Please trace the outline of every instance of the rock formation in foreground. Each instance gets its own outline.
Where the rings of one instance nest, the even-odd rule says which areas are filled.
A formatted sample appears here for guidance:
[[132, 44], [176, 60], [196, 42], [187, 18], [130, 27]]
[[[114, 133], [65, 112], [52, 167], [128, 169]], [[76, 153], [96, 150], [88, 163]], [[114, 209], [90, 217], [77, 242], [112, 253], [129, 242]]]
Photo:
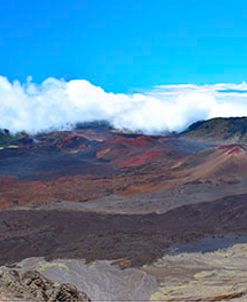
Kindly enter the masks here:
[[82, 302], [87, 302], [91, 301], [87, 295], [83, 293], [78, 291], [75, 287], [69, 284], [61, 284], [52, 282], [43, 276], [37, 271], [29, 271], [22, 273], [17, 270], [4, 267], [0, 268], [0, 301], [37, 301], [41, 302], [45, 301], [50, 302], [62, 301], [75, 302], [79, 301]]

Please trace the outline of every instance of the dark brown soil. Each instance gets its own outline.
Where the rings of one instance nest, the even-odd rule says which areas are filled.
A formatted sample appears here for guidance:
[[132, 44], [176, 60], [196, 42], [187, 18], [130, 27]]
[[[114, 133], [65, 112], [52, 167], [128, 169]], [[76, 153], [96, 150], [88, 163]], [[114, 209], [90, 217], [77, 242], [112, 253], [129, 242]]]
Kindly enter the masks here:
[[49, 258], [84, 258], [89, 261], [97, 259], [111, 259], [124, 258], [129, 259], [134, 266], [142, 265], [162, 257], [168, 247], [173, 244], [189, 242], [209, 235], [220, 234], [247, 234], [247, 195], [238, 195], [211, 202], [181, 207], [161, 215], [154, 214], [142, 215], [105, 215], [93, 213], [86, 213], [73, 211], [43, 210], [8, 210], [0, 212], [0, 265], [4, 264], [19, 261], [25, 258], [35, 256], [43, 256]]

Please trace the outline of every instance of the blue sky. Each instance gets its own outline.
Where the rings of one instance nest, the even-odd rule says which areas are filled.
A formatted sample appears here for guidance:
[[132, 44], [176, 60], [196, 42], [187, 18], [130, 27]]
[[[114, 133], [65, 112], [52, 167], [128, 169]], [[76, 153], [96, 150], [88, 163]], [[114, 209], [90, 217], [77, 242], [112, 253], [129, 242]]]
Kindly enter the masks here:
[[147, 89], [154, 85], [182, 83], [194, 83], [198, 84], [224, 82], [241, 82], [247, 79], [247, 2], [243, 0], [111, 0], [45, 0], [41, 1], [31, 0], [10, 0], [1, 2], [0, 9], [0, 74], [6, 76], [11, 80], [18, 79], [23, 82], [27, 76], [31, 75], [35, 82], [40, 82], [46, 78], [51, 76], [68, 80], [77, 78], [86, 79], [97, 85], [101, 86], [108, 91], [121, 92], [129, 92], [140, 89]]

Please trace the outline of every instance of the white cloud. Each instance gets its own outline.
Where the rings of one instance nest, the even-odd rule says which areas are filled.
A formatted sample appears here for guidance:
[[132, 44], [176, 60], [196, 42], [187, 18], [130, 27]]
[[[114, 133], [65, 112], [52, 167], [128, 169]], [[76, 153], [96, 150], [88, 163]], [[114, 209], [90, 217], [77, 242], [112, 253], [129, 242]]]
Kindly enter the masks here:
[[31, 133], [35, 133], [52, 129], [65, 129], [71, 127], [78, 122], [85, 122], [99, 120], [107, 120], [115, 127], [121, 129], [139, 130], [145, 133], [159, 133], [169, 131], [181, 131], [193, 122], [214, 117], [242, 116], [247, 115], [247, 84], [220, 84], [199, 86], [195, 85], [166, 85], [158, 86], [148, 92], [131, 95], [108, 93], [84, 80], [73, 80], [68, 82], [51, 78], [46, 80], [40, 85], [35, 85], [29, 78], [23, 86], [17, 81], [11, 83], [4, 77], [0, 77], [0, 128], [6, 128], [13, 132], [24, 130]]

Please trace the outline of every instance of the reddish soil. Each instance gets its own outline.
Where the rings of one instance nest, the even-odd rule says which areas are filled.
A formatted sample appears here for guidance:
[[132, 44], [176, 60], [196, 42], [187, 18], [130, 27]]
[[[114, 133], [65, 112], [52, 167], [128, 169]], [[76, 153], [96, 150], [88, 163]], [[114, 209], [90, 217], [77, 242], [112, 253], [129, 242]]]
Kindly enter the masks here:
[[177, 138], [153, 137], [141, 135], [126, 135], [114, 133], [107, 131], [80, 130], [76, 131], [54, 132], [40, 135], [24, 144], [19, 142], [18, 148], [12, 149], [7, 147], [0, 151], [0, 208], [4, 208], [23, 205], [39, 205], [62, 200], [75, 201], [86, 201], [114, 194], [124, 194], [129, 190], [130, 192], [150, 190], [157, 185], [157, 178], [160, 174], [160, 187], [168, 179], [173, 178], [170, 169], [178, 160], [185, 159], [188, 155], [198, 150], [197, 144], [180, 142]]
[[246, 151], [245, 147], [241, 146], [243, 145], [236, 144], [232, 144], [234, 145], [223, 145], [218, 147], [220, 151], [221, 150], [225, 151], [228, 155], [233, 154], [238, 154]]
[[240, 178], [247, 180], [247, 151], [243, 145], [230, 145], [216, 146], [180, 139], [176, 137], [157, 137], [141, 135], [130, 135], [105, 131], [86, 129], [77, 131], [54, 132], [40, 135], [33, 139], [20, 143], [16, 149], [6, 148], [0, 151], [0, 208], [4, 208], [27, 205], [39, 205], [66, 200], [78, 202], [88, 201], [111, 195], [130, 195], [161, 190], [169, 190], [187, 183], [199, 182], [232, 182]]
[[159, 158], [160, 155], [162, 155], [162, 152], [153, 150], [154, 151], [151, 151], [134, 156], [129, 159], [125, 161], [120, 163], [120, 168], [126, 168], [137, 167], [143, 165], [144, 165], [149, 162], [153, 159], [155, 160], [155, 159]]
[[[26, 257], [37, 256], [74, 258], [85, 258], [89, 261], [96, 259], [127, 259], [134, 265], [141, 265], [155, 260], [163, 255], [169, 245], [190, 241], [207, 235], [237, 233], [247, 233], [246, 185], [247, 181], [247, 152], [245, 146], [239, 145], [219, 146], [172, 137], [151, 137], [143, 135], [131, 135], [102, 130], [85, 129], [85, 130], [48, 133], [17, 143], [15, 148], [6, 147], [0, 150], [0, 209], [7, 209], [0, 211], [0, 264], [18, 261]], [[89, 202], [93, 203], [95, 199], [111, 197], [114, 203], [117, 197], [126, 198], [134, 197], [145, 203], [151, 203], [157, 192], [167, 192], [173, 189], [179, 198], [183, 198], [183, 186], [200, 184], [205, 184], [209, 191], [211, 203], [204, 203], [203, 195], [197, 204], [178, 207], [164, 214], [126, 215], [110, 215], [62, 210], [59, 201]], [[223, 188], [233, 183], [240, 184], [237, 189], [246, 195], [240, 195], [231, 187], [235, 196], [214, 201], [214, 191], [216, 187]], [[55, 202], [58, 210], [44, 210], [42, 206]], [[18, 206], [25, 206], [30, 210], [21, 210]], [[192, 195], [187, 195], [187, 200]]]

